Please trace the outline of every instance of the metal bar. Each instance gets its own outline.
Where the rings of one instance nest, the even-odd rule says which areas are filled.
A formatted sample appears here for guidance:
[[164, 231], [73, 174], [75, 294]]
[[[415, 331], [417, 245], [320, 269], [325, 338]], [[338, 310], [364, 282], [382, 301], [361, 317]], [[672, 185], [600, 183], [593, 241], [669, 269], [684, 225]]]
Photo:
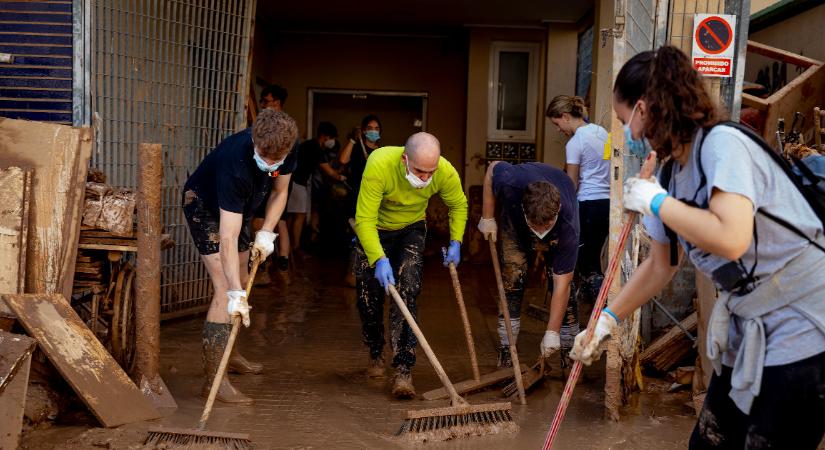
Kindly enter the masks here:
[[738, 121], [741, 109], [742, 93], [745, 69], [750, 12], [750, 0], [727, 0], [725, 3], [725, 13], [736, 15], [737, 21], [735, 34], [736, 38], [736, 46], [734, 50], [734, 71], [732, 82], [723, 86], [722, 96], [723, 102], [729, 109], [731, 120]]

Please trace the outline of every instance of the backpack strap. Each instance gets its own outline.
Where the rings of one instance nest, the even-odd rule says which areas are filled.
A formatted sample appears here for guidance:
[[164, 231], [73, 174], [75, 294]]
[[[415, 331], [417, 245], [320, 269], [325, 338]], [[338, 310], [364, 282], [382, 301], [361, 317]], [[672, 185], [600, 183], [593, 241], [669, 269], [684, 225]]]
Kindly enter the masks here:
[[[716, 124], [728, 126], [737, 129], [761, 147], [780, 167], [809, 205], [817, 216], [822, 217], [821, 208], [811, 199], [805, 193], [805, 189], [800, 179], [793, 174], [790, 164], [780, 155], [760, 136], [750, 128], [740, 123], [731, 121], [727, 121]], [[806, 235], [798, 228], [789, 222], [775, 215], [768, 212], [762, 208], [756, 210], [769, 219], [801, 237], [825, 253], [825, 248]], [[798, 167], [803, 175], [810, 180], [816, 181], [818, 178], [806, 165], [796, 158], [794, 158], [795, 165]], [[697, 157], [699, 170], [704, 181], [704, 172], [702, 168], [701, 157], [701, 144]], [[709, 128], [705, 136], [710, 130]]]
[[[669, 227], [663, 223], [665, 234], [669, 241], [670, 265], [674, 266], [678, 265], [678, 253], [677, 248], [678, 242], [676, 233]], [[672, 176], [674, 161], [673, 159], [668, 159], [663, 166], [660, 172], [659, 179], [660, 184], [668, 191]]]

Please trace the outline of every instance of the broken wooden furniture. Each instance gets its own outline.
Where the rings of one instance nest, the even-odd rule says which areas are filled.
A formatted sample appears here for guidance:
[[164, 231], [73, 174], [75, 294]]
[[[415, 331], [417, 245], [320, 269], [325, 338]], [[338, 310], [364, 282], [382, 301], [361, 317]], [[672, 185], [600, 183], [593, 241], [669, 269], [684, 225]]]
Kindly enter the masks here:
[[[24, 293], [29, 210], [31, 198], [32, 170], [18, 167], [11, 167], [4, 169], [0, 169], [0, 226], [0, 293]], [[0, 315], [13, 320], [12, 312], [0, 301]]]
[[30, 208], [28, 219], [27, 252], [25, 259], [25, 287], [27, 292], [62, 293], [67, 299], [71, 294], [84, 192], [83, 187], [94, 140], [92, 130], [88, 128], [75, 128], [58, 124], [0, 118], [0, 140], [3, 144], [3, 149], [0, 153], [0, 167], [23, 167], [32, 169]]
[[14, 313], [29, 335], [36, 339], [43, 352], [103, 426], [112, 427], [129, 423], [159, 418], [160, 414], [142, 394], [128, 376], [86, 326], [61, 294], [3, 294], [2, 299]]
[[[113, 235], [111, 232], [99, 230], [81, 230], [72, 299], [72, 305], [91, 330], [106, 347], [124, 370], [131, 373], [135, 366], [136, 342], [136, 323], [135, 312], [136, 298], [135, 279], [136, 273], [134, 264], [126, 260], [126, 254], [137, 252], [137, 237], [126, 238]], [[165, 250], [175, 246], [168, 234], [162, 234], [161, 248]]]
[[796, 111], [811, 111], [814, 107], [825, 104], [825, 65], [820, 61], [752, 41], [748, 41], [747, 52], [760, 55], [800, 67], [804, 71], [783, 87], [765, 99], [760, 98], [746, 93], [742, 93], [742, 102], [743, 106], [754, 108], [764, 116], [764, 129], [759, 131], [763, 138], [772, 145], [776, 145], [776, 135], [779, 118], [791, 119]]
[[22, 427], [32, 353], [35, 347], [36, 341], [26, 336], [14, 334], [0, 330], [0, 449], [18, 449]]
[[815, 107], [814, 110], [814, 135], [815, 147], [817, 151], [825, 153], [825, 144], [822, 143], [825, 141], [825, 110]]

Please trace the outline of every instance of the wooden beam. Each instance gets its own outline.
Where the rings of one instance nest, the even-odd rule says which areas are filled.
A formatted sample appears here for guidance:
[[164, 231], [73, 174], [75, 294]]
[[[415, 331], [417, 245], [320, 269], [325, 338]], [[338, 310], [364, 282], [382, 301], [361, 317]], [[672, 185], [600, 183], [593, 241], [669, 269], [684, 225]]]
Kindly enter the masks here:
[[805, 68], [815, 65], [823, 65], [823, 62], [774, 47], [764, 44], [748, 40], [747, 52], [760, 55]]

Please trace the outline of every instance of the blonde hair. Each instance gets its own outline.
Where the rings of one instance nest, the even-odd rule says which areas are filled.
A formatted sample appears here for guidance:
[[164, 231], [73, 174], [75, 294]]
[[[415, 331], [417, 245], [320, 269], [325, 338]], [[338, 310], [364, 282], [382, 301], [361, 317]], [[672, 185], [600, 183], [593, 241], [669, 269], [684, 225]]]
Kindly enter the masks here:
[[546, 115], [549, 118], [560, 118], [565, 112], [575, 118], [588, 119], [588, 112], [583, 98], [576, 96], [559, 95], [554, 97], [547, 108]]
[[296, 123], [287, 113], [270, 109], [266, 109], [258, 114], [252, 128], [252, 136], [255, 144], [264, 156], [279, 160], [283, 159], [292, 148], [297, 139], [298, 131]]

